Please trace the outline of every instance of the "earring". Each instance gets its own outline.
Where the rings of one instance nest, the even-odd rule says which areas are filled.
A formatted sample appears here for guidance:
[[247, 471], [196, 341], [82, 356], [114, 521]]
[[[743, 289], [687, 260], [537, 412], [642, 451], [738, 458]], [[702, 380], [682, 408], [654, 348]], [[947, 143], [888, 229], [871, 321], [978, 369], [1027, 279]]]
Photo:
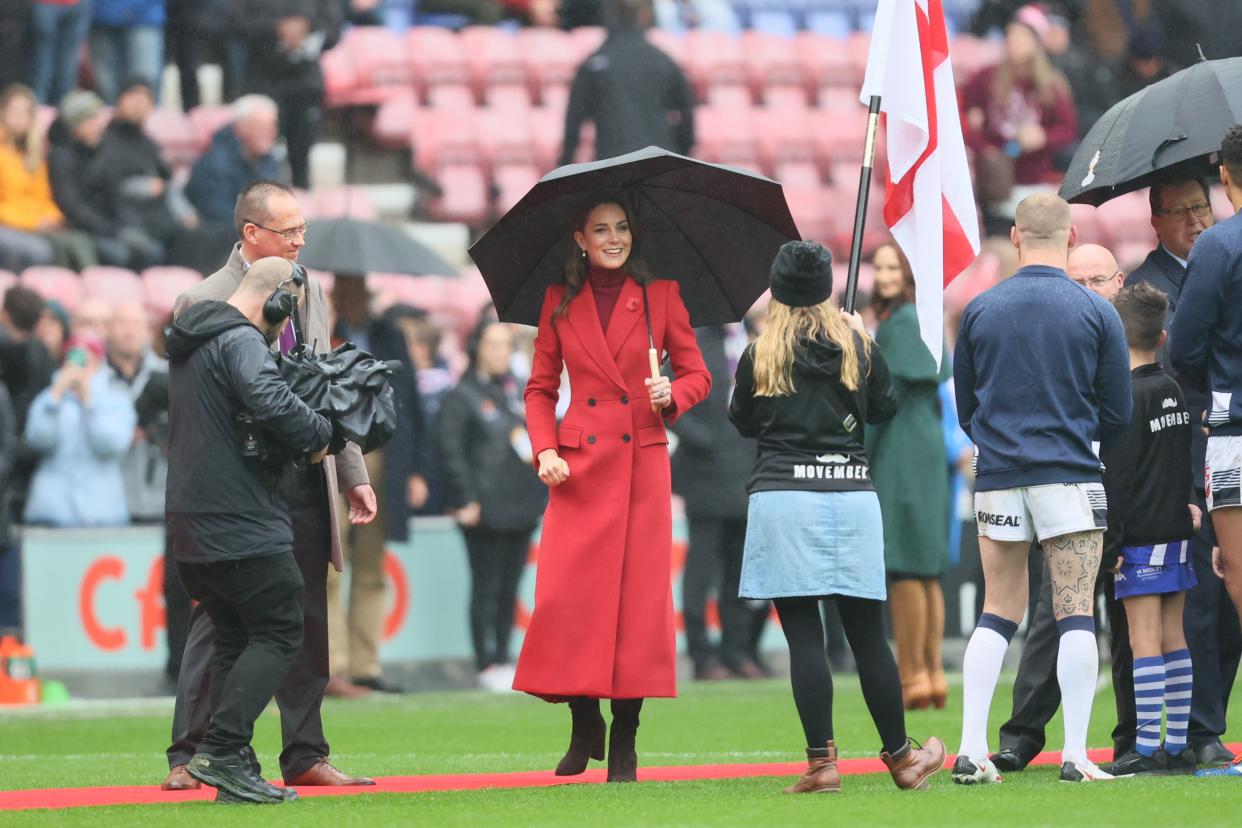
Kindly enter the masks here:
[[580, 249], [581, 254], [581, 258], [586, 259], [588, 258], [588, 254], [586, 250], [584, 249]]

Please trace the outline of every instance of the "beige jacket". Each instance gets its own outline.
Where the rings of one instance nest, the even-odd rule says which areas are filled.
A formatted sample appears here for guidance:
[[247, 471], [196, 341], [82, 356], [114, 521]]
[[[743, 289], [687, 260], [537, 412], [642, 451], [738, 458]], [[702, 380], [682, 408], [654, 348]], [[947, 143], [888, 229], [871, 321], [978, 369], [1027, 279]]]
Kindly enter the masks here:
[[[330, 508], [331, 558], [333, 566], [339, 571], [343, 570], [338, 511], [341, 507], [339, 493], [370, 482], [359, 447], [349, 443], [339, 455], [326, 457], [322, 462], [327, 499]], [[238, 242], [224, 266], [201, 282], [178, 296], [174, 306], [174, 318], [194, 302], [204, 300], [226, 301], [240, 284], [244, 274], [244, 263]], [[302, 314], [303, 340], [324, 354], [331, 350], [326, 302], [321, 285], [307, 274], [305, 309]]]

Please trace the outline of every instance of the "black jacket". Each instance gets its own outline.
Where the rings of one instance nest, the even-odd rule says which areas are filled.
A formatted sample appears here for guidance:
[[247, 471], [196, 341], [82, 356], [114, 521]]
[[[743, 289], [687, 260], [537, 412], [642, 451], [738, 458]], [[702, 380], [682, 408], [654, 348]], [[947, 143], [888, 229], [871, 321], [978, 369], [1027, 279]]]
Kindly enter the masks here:
[[729, 421], [729, 406], [733, 378], [726, 349], [726, 332], [723, 326], [710, 326], [695, 330], [699, 347], [712, 378], [711, 391], [706, 399], [685, 413], [671, 428], [679, 442], [671, 458], [672, 490], [684, 498], [687, 515], [693, 518], [718, 519], [743, 519], [747, 517], [748, 503], [746, 482], [758, 456], [756, 440], [741, 436]]
[[92, 162], [92, 177], [107, 189], [109, 202], [119, 210], [122, 224], [140, 227], [153, 237], [166, 240], [172, 237], [177, 228], [177, 223], [168, 205], [167, 190], [159, 197], [152, 196], [147, 188], [151, 178], [161, 178], [167, 186], [171, 176], [170, 170], [161, 158], [158, 146], [147, 136], [140, 125], [114, 119], [109, 125], [99, 148]]
[[1190, 539], [1194, 533], [1188, 505], [1194, 501], [1190, 464], [1191, 434], [1197, 429], [1178, 384], [1155, 363], [1132, 369], [1133, 417], [1122, 435], [1100, 452], [1105, 469], [1103, 479], [1108, 501], [1108, 510], [1104, 557], [1100, 571], [1111, 569], [1122, 546], [1144, 546]]
[[[1167, 294], [1169, 301], [1169, 307], [1164, 329], [1171, 331], [1185, 276], [1185, 268], [1162, 246], [1157, 246], [1140, 266], [1126, 276], [1125, 285], [1130, 286], [1139, 282], [1146, 282]], [[1157, 360], [1169, 375], [1177, 379], [1194, 423], [1200, 423], [1209, 401], [1208, 395], [1188, 383], [1181, 381], [1171, 367], [1163, 347], [1157, 353]], [[1205, 491], [1205, 463], [1207, 436], [1201, 428], [1193, 428], [1191, 435], [1192, 439], [1191, 458], [1195, 488], [1201, 492]]]
[[[237, 22], [237, 35], [247, 42], [248, 62], [246, 80], [250, 91], [266, 94], [278, 100], [291, 95], [314, 97], [322, 94], [324, 80], [319, 60], [322, 52], [332, 48], [339, 39], [343, 15], [341, 4], [335, 0], [231, 0], [233, 20]], [[310, 35], [301, 51], [294, 53], [284, 50], [277, 37], [277, 24], [283, 17], [306, 17], [310, 23]]]
[[122, 226], [119, 206], [110, 187], [95, 162], [99, 154], [99, 147], [90, 147], [75, 138], [65, 123], [58, 118], [49, 129], [48, 171], [54, 199], [71, 227], [96, 235], [110, 236], [119, 231]]
[[294, 395], [279, 372], [265, 337], [233, 306], [215, 300], [193, 304], [174, 321], [166, 342], [170, 366], [170, 439], [166, 505], [172, 554], [176, 561], [199, 563], [276, 554], [292, 549], [292, 530], [288, 507], [278, 486], [283, 469], [265, 467], [243, 457], [243, 443], [236, 417], [246, 412], [271, 435], [296, 452], [311, 453], [327, 445], [332, 434], [331, 424]]
[[55, 361], [41, 342], [34, 338], [22, 341], [0, 341], [0, 383], [6, 388], [14, 417], [14, 430], [18, 438], [12, 465], [9, 470], [7, 497], [9, 515], [23, 515], [25, 501], [30, 482], [40, 460], [40, 454], [24, 445], [20, 438], [25, 432], [26, 421], [31, 405], [38, 394], [50, 385], [56, 368]]
[[597, 159], [610, 158], [652, 145], [688, 156], [694, 145], [694, 99], [685, 76], [671, 57], [647, 41], [640, 28], [612, 29], [603, 45], [578, 68], [572, 86], [566, 114], [565, 138], [560, 165], [570, 163], [576, 153], [582, 122], [589, 120], [595, 123]]
[[377, 359], [400, 363], [400, 369], [389, 376], [389, 383], [393, 391], [398, 424], [393, 436], [383, 449], [383, 500], [381, 511], [387, 540], [406, 541], [409, 537], [409, 521], [413, 513], [407, 498], [408, 478], [423, 471], [428, 440], [422, 400], [417, 381], [417, 374], [411, 360], [404, 336], [391, 317], [386, 316], [375, 320], [368, 326], [367, 336], [371, 352]]
[[[872, 347], [868, 359], [861, 338], [855, 336], [855, 346], [859, 356], [861, 380], [857, 391], [847, 390], [840, 382], [842, 351], [833, 341], [812, 340], [796, 348], [793, 370], [794, 394], [782, 397], [759, 397], [755, 395], [754, 345], [748, 346], [738, 365], [735, 389], [729, 417], [743, 436], [758, 438], [759, 456], [749, 482], [749, 491], [785, 490], [822, 491], [874, 490], [862, 439], [864, 423], [878, 424], [895, 416], [897, 401], [886, 364], [877, 348]], [[843, 418], [833, 408], [853, 416], [858, 424], [854, 435], [847, 431]], [[827, 391], [830, 387], [839, 403], [834, 406]]]
[[526, 439], [524, 414], [520, 406], [521, 388], [512, 378], [496, 381], [485, 380], [469, 371], [454, 389], [444, 397], [439, 414], [440, 444], [444, 471], [452, 505], [457, 508], [477, 501], [481, 506], [481, 528], [504, 531], [533, 529], [541, 518], [547, 499], [546, 490], [535, 472], [531, 460], [520, 457], [514, 446], [515, 440]]
[[9, 475], [17, 460], [18, 438], [16, 427], [16, 417], [6, 388], [0, 383], [0, 549], [7, 549], [9, 542], [9, 529], [11, 512], [8, 501], [8, 491], [12, 483]]

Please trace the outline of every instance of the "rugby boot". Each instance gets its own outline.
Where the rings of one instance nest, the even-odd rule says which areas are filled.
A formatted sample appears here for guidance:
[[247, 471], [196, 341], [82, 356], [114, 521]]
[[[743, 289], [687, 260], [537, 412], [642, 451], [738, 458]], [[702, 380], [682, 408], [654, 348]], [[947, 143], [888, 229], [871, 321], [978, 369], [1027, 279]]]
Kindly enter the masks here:
[[986, 784], [998, 784], [1003, 782], [1003, 778], [990, 758], [976, 763], [968, 756], [963, 754], [958, 756], [952, 768], [951, 777], [954, 783], [963, 785]]
[[572, 718], [571, 740], [567, 751], [555, 769], [555, 775], [564, 776], [578, 775], [585, 771], [590, 759], [601, 760], [605, 759], [605, 737], [607, 728], [599, 708], [599, 700], [582, 697], [570, 698], [568, 703]]
[[1117, 777], [1102, 770], [1093, 763], [1087, 760], [1070, 760], [1062, 763], [1058, 781], [1070, 783], [1082, 783], [1113, 780]]
[[836, 793], [840, 791], [841, 784], [837, 766], [837, 749], [833, 740], [829, 740], [824, 748], [806, 748], [808, 768], [797, 782], [783, 790], [787, 794], [812, 793]]
[[611, 703], [613, 719], [608, 736], [608, 764], [607, 781], [620, 783], [627, 782], [637, 782], [637, 772], [636, 735], [639, 724], [639, 713], [644, 699], [613, 699]]
[[883, 751], [881, 758], [888, 768], [896, 786], [903, 790], [926, 790], [929, 786], [928, 781], [929, 777], [943, 768], [946, 752], [944, 744], [938, 737], [928, 737], [925, 747], [907, 738], [907, 744], [893, 755]]
[[1165, 759], [1166, 769], [1170, 775], [1183, 775], [1192, 774], [1199, 768], [1194, 750], [1187, 747], [1178, 754], [1172, 754], [1162, 749]]

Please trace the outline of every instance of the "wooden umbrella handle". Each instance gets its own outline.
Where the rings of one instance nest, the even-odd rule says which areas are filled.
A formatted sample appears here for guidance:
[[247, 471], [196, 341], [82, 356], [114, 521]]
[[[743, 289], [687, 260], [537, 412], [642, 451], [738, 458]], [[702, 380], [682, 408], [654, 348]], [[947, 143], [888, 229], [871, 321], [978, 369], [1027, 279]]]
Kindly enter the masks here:
[[[660, 362], [658, 353], [656, 349], [652, 348], [649, 351], [649, 362], [651, 373], [651, 378], [654, 380], [660, 378]], [[658, 412], [662, 409], [653, 400], [652, 405], [653, 412]]]

